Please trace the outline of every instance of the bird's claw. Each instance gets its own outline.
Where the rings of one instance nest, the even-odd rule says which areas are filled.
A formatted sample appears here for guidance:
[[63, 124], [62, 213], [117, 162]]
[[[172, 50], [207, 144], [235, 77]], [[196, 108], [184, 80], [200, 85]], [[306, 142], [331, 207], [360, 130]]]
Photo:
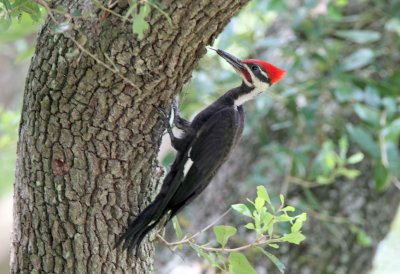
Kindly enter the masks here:
[[161, 119], [165, 126], [170, 126], [169, 121], [170, 115], [167, 115], [162, 108], [158, 107], [155, 107], [155, 108], [159, 115]]

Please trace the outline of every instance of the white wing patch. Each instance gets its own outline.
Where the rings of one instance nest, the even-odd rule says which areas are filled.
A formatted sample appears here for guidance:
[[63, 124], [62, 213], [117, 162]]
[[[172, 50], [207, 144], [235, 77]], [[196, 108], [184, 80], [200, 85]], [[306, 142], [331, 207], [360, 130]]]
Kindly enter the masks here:
[[190, 169], [193, 164], [193, 162], [189, 157], [184, 166], [184, 176], [186, 176]]
[[190, 157], [190, 155], [192, 147], [191, 146], [188, 152], [188, 158], [184, 166], [184, 176], [186, 176], [190, 169], [193, 164], [193, 162]]

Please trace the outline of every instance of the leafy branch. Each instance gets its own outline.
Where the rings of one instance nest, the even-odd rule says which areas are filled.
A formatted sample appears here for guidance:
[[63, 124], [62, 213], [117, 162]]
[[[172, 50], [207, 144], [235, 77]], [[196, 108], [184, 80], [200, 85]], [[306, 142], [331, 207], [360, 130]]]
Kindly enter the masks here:
[[[279, 244], [286, 243], [300, 244], [305, 238], [301, 231], [302, 226], [307, 217], [305, 212], [292, 216], [288, 214], [297, 211], [293, 206], [285, 206], [284, 196], [280, 194], [280, 204], [278, 207], [274, 206], [265, 187], [263, 186], [257, 186], [257, 196], [254, 201], [248, 199], [248, 204], [238, 204], [232, 205], [232, 209], [244, 217], [252, 219], [244, 227], [255, 234], [253, 241], [236, 247], [231, 247], [230, 239], [237, 234], [237, 228], [227, 225], [214, 225], [218, 222], [227, 214], [232, 210], [230, 209], [209, 225], [193, 235], [187, 234], [182, 237], [182, 230], [175, 217], [173, 220], [174, 229], [178, 238], [177, 242], [169, 242], [158, 233], [157, 236], [163, 243], [174, 250], [176, 248], [183, 249], [184, 246], [188, 246], [195, 250], [198, 255], [207, 261], [211, 266], [232, 274], [247, 273], [256, 273], [253, 267], [243, 252], [251, 250], [264, 255], [270, 259], [277, 267], [282, 274], [284, 271], [284, 265], [273, 255], [265, 248], [279, 248]], [[196, 240], [197, 236], [212, 228], [216, 239], [211, 243], [199, 244]], [[282, 233], [277, 227], [280, 223], [285, 223], [290, 227], [286, 233]]]
[[[17, 18], [26, 13], [30, 15], [34, 21], [38, 21], [41, 17], [43, 13], [43, 9], [47, 12], [50, 19], [54, 22], [55, 26], [53, 30], [56, 33], [60, 33], [72, 41], [81, 52], [89, 56], [99, 64], [122, 79], [126, 83], [139, 90], [139, 89], [131, 80], [124, 76], [108, 55], [103, 56], [110, 64], [103, 61], [84, 46], [87, 39], [80, 29], [77, 29], [73, 23], [71, 22], [73, 18], [79, 18], [88, 19], [93, 15], [86, 15], [82, 16], [81, 12], [76, 10], [69, 14], [61, 5], [54, 8], [50, 7], [48, 3], [44, 0], [0, 0], [0, 29], [6, 30], [10, 27], [12, 18]], [[145, 19], [152, 8], [163, 15], [171, 26], [173, 21], [168, 14], [155, 2], [150, 0], [130, 1], [130, 7], [124, 16], [112, 10], [117, 1], [113, 3], [110, 1], [107, 7], [103, 5], [97, 0], [93, 0], [96, 6], [105, 12], [105, 18], [109, 14], [121, 18], [123, 22], [127, 21], [131, 23], [133, 32], [137, 34], [139, 40], [143, 39], [144, 33], [149, 26]], [[71, 32], [72, 30], [81, 35], [83, 39], [76, 39]], [[60, 15], [62, 19], [58, 19]]]

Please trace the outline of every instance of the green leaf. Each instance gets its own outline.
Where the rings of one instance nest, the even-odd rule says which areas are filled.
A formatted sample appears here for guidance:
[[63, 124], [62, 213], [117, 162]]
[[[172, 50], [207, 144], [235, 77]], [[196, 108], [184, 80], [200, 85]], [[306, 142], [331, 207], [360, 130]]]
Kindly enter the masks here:
[[350, 164], [355, 164], [361, 162], [364, 158], [364, 154], [360, 152], [359, 152], [357, 153], [356, 153], [352, 155], [347, 159], [347, 163]]
[[252, 217], [252, 214], [248, 207], [244, 204], [235, 204], [231, 206], [232, 208], [233, 209], [239, 213], [246, 216], [251, 217]]
[[258, 213], [261, 213], [262, 209], [265, 204], [265, 200], [259, 197], [258, 196], [255, 200], [255, 207]]
[[358, 170], [354, 169], [340, 168], [337, 172], [338, 175], [341, 175], [346, 177], [350, 179], [353, 179], [359, 176], [362, 173]]
[[343, 135], [339, 140], [339, 155], [340, 159], [344, 161], [346, 159], [346, 155], [348, 150], [349, 142], [348, 144], [348, 139], [346, 135]]
[[282, 211], [290, 212], [294, 212], [295, 210], [295, 208], [291, 206], [287, 206], [283, 208]]
[[390, 140], [396, 141], [400, 136], [400, 118], [398, 118], [394, 120], [387, 126], [386, 131], [387, 129], [387, 138]]
[[265, 187], [260, 185], [261, 186], [257, 186], [257, 197], [261, 198], [262, 199], [269, 204], [272, 205], [271, 202], [270, 198], [267, 191]]
[[305, 237], [301, 232], [292, 232], [294, 233], [287, 234], [281, 238], [281, 240], [286, 241], [290, 243], [297, 244], [297, 245], [306, 238]]
[[[26, 13], [31, 17], [33, 21], [39, 21], [41, 17], [41, 11], [39, 5], [33, 1], [25, 1], [23, 2], [18, 4], [13, 7], [16, 8], [14, 7], [18, 5], [19, 10]], [[14, 4], [16, 4], [15, 2]]]
[[251, 265], [247, 259], [243, 254], [236, 252], [231, 252], [228, 259], [229, 265], [229, 272], [232, 274], [258, 274], [255, 270]]
[[277, 244], [269, 244], [267, 245], [273, 248], [278, 249], [279, 247], [279, 245]]
[[280, 194], [280, 200], [282, 207], [284, 205], [285, 199], [283, 194]]
[[362, 67], [370, 63], [371, 63], [374, 58], [374, 52], [370, 49], [366, 48], [362, 48], [353, 53], [345, 58], [342, 62], [342, 67], [344, 71], [349, 71], [357, 69]]
[[292, 233], [295, 232], [299, 232], [301, 230], [303, 223], [307, 218], [307, 217], [306, 213], [303, 213], [299, 215], [295, 222], [292, 226], [291, 229]]
[[[280, 273], [284, 273], [285, 269], [285, 266], [277, 257], [270, 253], [266, 251], [262, 248], [261, 247], [257, 247], [257, 249], [270, 259], [278, 269]], [[272, 244], [268, 245], [272, 247]]]
[[172, 220], [174, 230], [175, 230], [176, 235], [178, 239], [178, 240], [182, 239], [182, 230], [180, 226], [179, 222], [176, 216], [174, 216]]
[[396, 32], [400, 37], [400, 18], [395, 18], [397, 17], [390, 19], [385, 25], [385, 29], [389, 31]]
[[291, 217], [285, 214], [281, 214], [283, 215], [277, 216], [276, 220], [280, 222], [286, 222], [290, 221], [294, 219], [294, 217]]
[[217, 242], [221, 244], [222, 247], [224, 247], [228, 241], [230, 237], [231, 237], [237, 233], [237, 229], [235, 227], [229, 226], [225, 226], [221, 225], [223, 226], [217, 226], [213, 227], [214, 233], [216, 237]]
[[146, 17], [150, 11], [150, 7], [148, 4], [144, 4], [140, 9], [139, 13], [136, 14], [133, 19], [133, 23], [132, 28], [133, 32], [137, 34], [139, 40], [143, 39], [144, 35], [144, 33], [149, 27], [149, 25], [145, 20]]
[[268, 203], [272, 210], [273, 211], [275, 211], [275, 209], [272, 203], [268, 193], [265, 187], [261, 185], [259, 186], [257, 186], [257, 198], [261, 198], [263, 200]]
[[250, 230], [254, 230], [255, 228], [254, 224], [253, 223], [249, 223], [245, 225], [246, 228]]
[[388, 187], [390, 184], [390, 171], [379, 161], [375, 166], [374, 171], [375, 189], [378, 191], [385, 191]]
[[8, 13], [12, 8], [11, 3], [10, 4], [9, 0], [0, 0], [0, 3], [3, 3]]
[[212, 256], [204, 251], [204, 250], [197, 246], [193, 244], [190, 244], [191, 247], [195, 250], [198, 255], [206, 260], [207, 260], [210, 265], [218, 265], [218, 264]]
[[361, 30], [350, 30], [346, 31], [336, 31], [336, 35], [342, 38], [352, 41], [356, 43], [361, 44], [378, 41], [381, 37], [380, 33], [375, 31]]
[[357, 234], [357, 240], [361, 246], [365, 247], [369, 247], [371, 246], [373, 241], [371, 237], [367, 235], [365, 231], [362, 229], [358, 229]]
[[379, 147], [376, 142], [374, 142], [373, 138], [370, 132], [368, 132], [362, 128], [361, 127], [357, 127], [347, 123], [346, 127], [351, 139], [360, 146], [360, 148], [364, 150], [366, 152], [371, 156], [375, 158], [378, 158], [380, 154], [379, 149]]
[[12, 22], [11, 18], [7, 18], [1, 17], [0, 20], [0, 32], [4, 32], [8, 30], [10, 27]]
[[354, 109], [357, 115], [364, 121], [371, 124], [372, 125], [378, 126], [379, 124], [380, 115], [378, 111], [377, 110], [367, 106], [360, 104], [355, 104], [354, 107]]

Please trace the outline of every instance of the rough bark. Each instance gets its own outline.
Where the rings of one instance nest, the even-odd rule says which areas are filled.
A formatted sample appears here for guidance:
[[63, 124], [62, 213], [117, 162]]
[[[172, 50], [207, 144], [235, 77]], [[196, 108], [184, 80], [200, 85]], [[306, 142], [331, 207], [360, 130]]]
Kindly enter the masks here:
[[[161, 5], [172, 18], [172, 27], [161, 13], [153, 9], [148, 18], [150, 26], [141, 42], [132, 33], [130, 24], [123, 23], [121, 19], [95, 7], [92, 1], [53, 1], [50, 6], [63, 5], [67, 11], [78, 10], [95, 14], [95, 19], [73, 19], [74, 27], [81, 32], [68, 32], [100, 60], [112, 66], [105, 55], [111, 58], [122, 74], [137, 86], [134, 87], [84, 53], [78, 51], [75, 44], [64, 34], [53, 34], [54, 22], [48, 18], [39, 35], [36, 49], [27, 78], [20, 126], [14, 202], [14, 226], [11, 268], [11, 273], [151, 273], [154, 249], [152, 244], [143, 243], [143, 256], [137, 258], [113, 247], [116, 238], [125, 228], [129, 219], [146, 206], [156, 193], [161, 175], [156, 158], [160, 135], [162, 124], [155, 108], [160, 107], [168, 109], [172, 98], [189, 78], [200, 57], [205, 53], [205, 46], [209, 44], [247, 0], [227, 1], [194, 0], [180, 1], [162, 1]], [[125, 1], [119, 1], [113, 12], [122, 13], [128, 9]]]

